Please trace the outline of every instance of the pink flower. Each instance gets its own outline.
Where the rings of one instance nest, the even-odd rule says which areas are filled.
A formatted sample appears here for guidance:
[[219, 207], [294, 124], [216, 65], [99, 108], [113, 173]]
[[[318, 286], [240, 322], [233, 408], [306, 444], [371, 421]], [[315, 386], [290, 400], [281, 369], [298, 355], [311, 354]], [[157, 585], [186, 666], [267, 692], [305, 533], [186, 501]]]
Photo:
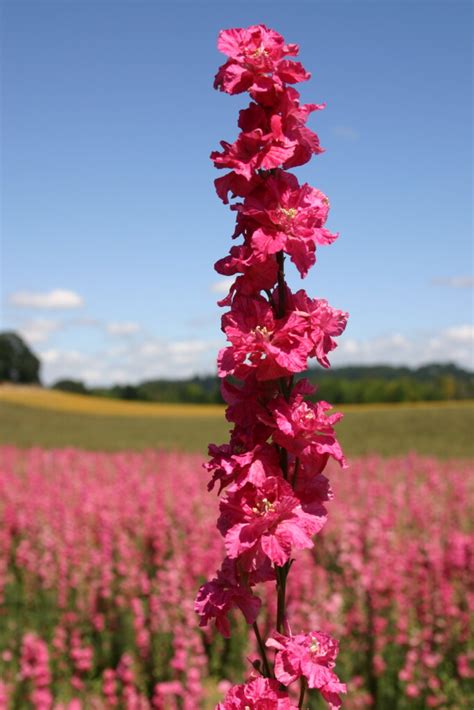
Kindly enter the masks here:
[[333, 671], [338, 650], [338, 642], [328, 635], [322, 632], [314, 632], [307, 634], [301, 634], [291, 637], [286, 637], [276, 632], [267, 640], [266, 645], [277, 650], [275, 661], [275, 677], [282, 683], [287, 686], [302, 676], [306, 678], [309, 688], [319, 690], [331, 709], [335, 710], [341, 706], [339, 693], [346, 693], [346, 685], [340, 682], [338, 677]]
[[274, 256], [266, 257], [255, 253], [248, 244], [231, 247], [229, 255], [219, 260], [215, 265], [215, 270], [222, 275], [230, 276], [238, 273], [242, 273], [232, 285], [228, 296], [218, 303], [222, 306], [231, 305], [233, 294], [248, 295], [258, 295], [262, 289], [270, 289], [276, 284], [278, 267]]
[[[266, 403], [275, 396], [278, 391], [276, 383], [269, 381], [261, 381], [257, 380], [255, 371], [252, 371], [240, 385], [236, 385], [225, 379], [221, 380], [221, 393], [225, 402], [229, 405], [226, 410], [226, 417], [228, 421], [233, 422], [244, 428], [253, 427], [260, 421], [262, 421], [266, 413]], [[267, 430], [264, 440], [268, 439], [268, 427]]]
[[290, 139], [284, 135], [281, 126], [281, 119], [273, 122], [273, 126], [269, 132], [265, 134], [258, 128], [250, 132], [242, 132], [233, 144], [221, 140], [222, 152], [213, 151], [210, 156], [216, 168], [229, 168], [247, 180], [251, 179], [256, 170], [270, 170], [286, 163], [294, 154], [297, 146], [296, 141]]
[[[249, 586], [241, 582], [237, 569], [236, 564], [233, 560], [225, 559], [222, 567], [215, 578], [201, 586], [195, 602], [195, 611], [200, 617], [200, 626], [206, 626], [211, 619], [215, 619], [216, 627], [223, 636], [230, 637], [230, 627], [228, 615], [233, 609], [240, 608], [248, 624], [253, 624], [261, 607], [261, 600], [251, 592]], [[267, 566], [267, 574], [262, 574], [259, 580], [270, 579], [272, 575]]]
[[291, 296], [292, 307], [298, 316], [305, 319], [307, 323], [307, 333], [313, 344], [309, 356], [317, 358], [321, 365], [329, 367], [327, 354], [338, 346], [333, 338], [342, 334], [347, 324], [349, 314], [331, 307], [325, 299], [310, 299], [304, 290], [300, 290]]
[[234, 172], [230, 172], [214, 180], [214, 183], [217, 195], [222, 200], [224, 204], [228, 204], [229, 200], [229, 192], [232, 197], [244, 197], [259, 184], [261, 183], [262, 179], [258, 174], [252, 176], [249, 180]]
[[216, 710], [262, 710], [290, 710], [297, 707], [292, 704], [287, 694], [281, 690], [277, 681], [261, 677], [259, 677], [244, 684], [232, 687], [228, 692], [224, 700], [216, 706]]
[[211, 444], [209, 448], [209, 453], [212, 457], [210, 461], [203, 466], [212, 474], [212, 478], [208, 486], [208, 490], [212, 490], [216, 482], [219, 482], [219, 495], [222, 489], [232, 484], [230, 491], [240, 488], [248, 482], [257, 486], [262, 485], [268, 476], [277, 476], [280, 472], [279, 458], [275, 447], [269, 444], [258, 444], [252, 448], [248, 449], [237, 438], [229, 444], [218, 446]]
[[326, 521], [326, 514], [314, 515], [303, 510], [300, 500], [296, 498], [289, 483], [280, 477], [268, 477], [262, 485], [258, 487], [248, 484], [237, 491], [230, 493], [220, 503], [220, 515], [217, 525], [224, 538], [224, 542], [228, 556], [232, 559], [239, 558], [244, 569], [249, 570], [257, 569], [268, 559], [279, 567], [289, 560], [294, 550], [313, 547], [312, 536], [321, 530]]
[[303, 277], [315, 261], [314, 252], [317, 244], [330, 244], [338, 236], [323, 228], [329, 209], [329, 202], [324, 194], [306, 184], [300, 186], [295, 176], [280, 170], [267, 179], [265, 184], [253, 190], [243, 203], [235, 206], [239, 213], [237, 223], [238, 233], [250, 234], [252, 248], [257, 256], [264, 257], [282, 250], [289, 254]]
[[219, 376], [223, 377], [229, 374], [244, 378], [255, 367], [258, 380], [270, 380], [304, 370], [307, 364], [307, 356], [313, 345], [308, 339], [305, 330], [305, 318], [301, 319], [293, 313], [286, 318], [280, 319], [275, 318], [272, 307], [262, 296], [251, 297], [239, 296], [234, 299], [231, 310], [222, 316], [222, 328], [232, 346], [220, 351], [218, 360]]
[[285, 56], [295, 56], [299, 53], [297, 45], [286, 45], [282, 36], [264, 25], [260, 25], [247, 28], [224, 30], [219, 33], [218, 49], [229, 57], [228, 61], [220, 67], [215, 78], [214, 86], [231, 95], [247, 91], [254, 97], [265, 103], [273, 103], [283, 87], [283, 82], [294, 83], [310, 79], [310, 74], [297, 62], [292, 62], [284, 59]]
[[268, 408], [271, 412], [271, 417], [263, 417], [264, 423], [270, 426], [273, 421], [273, 440], [298, 457], [313, 470], [320, 472], [324, 469], [328, 456], [333, 456], [344, 468], [345, 459], [341, 448], [335, 436], [334, 425], [342, 419], [343, 414], [337, 413], [328, 416], [327, 412], [331, 409], [331, 405], [323, 401], [312, 403], [305, 400], [304, 395], [307, 385], [307, 381], [303, 380], [295, 386], [289, 401], [280, 395], [268, 404]]

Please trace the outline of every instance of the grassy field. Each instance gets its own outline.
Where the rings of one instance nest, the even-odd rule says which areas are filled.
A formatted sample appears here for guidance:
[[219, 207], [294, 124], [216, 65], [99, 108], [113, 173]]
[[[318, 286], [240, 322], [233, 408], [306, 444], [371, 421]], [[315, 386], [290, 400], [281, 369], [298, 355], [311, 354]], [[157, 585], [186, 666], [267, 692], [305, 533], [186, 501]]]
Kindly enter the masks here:
[[[155, 448], [178, 449], [204, 452], [209, 442], [223, 443], [226, 439], [229, 426], [224, 417], [224, 409], [220, 406], [156, 404], [110, 400], [32, 388], [1, 387], [0, 392], [0, 444], [12, 444], [24, 447], [36, 445], [47, 447], [73, 446], [93, 450], [110, 450]], [[411, 405], [346, 405], [340, 408], [347, 415], [338, 428], [341, 442], [349, 456], [377, 453], [384, 455], [395, 455], [414, 451], [443, 458], [474, 456], [473, 434], [474, 428], [474, 402], [454, 402], [450, 403], [423, 403]]]

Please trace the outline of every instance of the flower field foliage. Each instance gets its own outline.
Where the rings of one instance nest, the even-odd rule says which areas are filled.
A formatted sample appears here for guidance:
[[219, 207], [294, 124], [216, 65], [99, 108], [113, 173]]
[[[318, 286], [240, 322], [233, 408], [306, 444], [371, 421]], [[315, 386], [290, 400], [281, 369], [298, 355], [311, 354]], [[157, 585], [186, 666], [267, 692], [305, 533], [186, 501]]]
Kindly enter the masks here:
[[[231, 685], [246, 678], [248, 661], [257, 659], [256, 642], [240, 612], [221, 617], [232, 629], [227, 639], [211, 624], [200, 629], [193, 607], [195, 591], [220, 564], [225, 546], [216, 531], [217, 504], [206, 490], [200, 456], [180, 453], [94, 453], [71, 449], [51, 450], [2, 447], [0, 451], [0, 582], [2, 598], [0, 633], [0, 708], [32, 708], [36, 710], [84, 710], [100, 708], [186, 710], [214, 707]], [[474, 700], [473, 578], [474, 568], [474, 486], [471, 463], [412, 456], [382, 460], [372, 456], [352, 461], [349, 469], [329, 468], [335, 499], [329, 503], [329, 522], [317, 536], [314, 548], [297, 551], [294, 573], [288, 577], [287, 604], [294, 628], [320, 628], [340, 639], [338, 675], [349, 684], [343, 707], [412, 710], [471, 707]], [[256, 585], [262, 604], [259, 620], [262, 634], [273, 635], [276, 601], [268, 585]], [[263, 692], [256, 673], [249, 692]], [[276, 636], [269, 653], [277, 653], [282, 640]], [[307, 707], [319, 707], [317, 698], [307, 696]], [[270, 688], [275, 704], [280, 690]]]

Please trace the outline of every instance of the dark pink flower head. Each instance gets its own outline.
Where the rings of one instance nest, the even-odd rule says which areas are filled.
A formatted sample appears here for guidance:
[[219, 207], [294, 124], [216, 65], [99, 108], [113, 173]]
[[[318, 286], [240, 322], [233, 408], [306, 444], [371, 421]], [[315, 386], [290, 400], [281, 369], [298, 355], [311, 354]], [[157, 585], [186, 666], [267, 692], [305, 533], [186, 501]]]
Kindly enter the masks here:
[[275, 318], [272, 307], [266, 299], [260, 296], [254, 297], [239, 296], [234, 299], [231, 310], [222, 317], [222, 328], [232, 346], [220, 350], [218, 359], [219, 377], [232, 374], [243, 380], [254, 367], [258, 380], [270, 380], [306, 370], [308, 352], [314, 345], [307, 339], [305, 321], [294, 314], [282, 319]]
[[209, 445], [209, 453], [212, 459], [203, 466], [212, 474], [212, 478], [208, 486], [208, 490], [212, 490], [216, 482], [219, 482], [219, 495], [225, 487], [230, 486], [229, 491], [240, 488], [247, 483], [251, 483], [257, 486], [262, 485], [267, 477], [279, 475], [280, 469], [278, 454], [274, 446], [266, 443], [257, 445], [252, 448], [246, 447], [239, 436], [228, 444], [220, 446]]
[[319, 473], [323, 470], [329, 455], [335, 458], [341, 465], [345, 467], [345, 458], [335, 435], [334, 426], [344, 416], [338, 412], [328, 416], [327, 411], [333, 408], [327, 402], [321, 401], [314, 403], [306, 401], [296, 386], [288, 402], [284, 397], [280, 396], [271, 401], [268, 406], [272, 417], [265, 418], [263, 422], [269, 426], [273, 420], [273, 440], [301, 459], [304, 464]]
[[[273, 122], [275, 130], [271, 129], [268, 133], [263, 133], [262, 129], [258, 128], [250, 132], [242, 132], [233, 144], [221, 140], [222, 151], [213, 151], [210, 156], [216, 168], [229, 168], [236, 174], [248, 181], [252, 179], [256, 170], [271, 170], [284, 164], [293, 157], [298, 147], [297, 140], [290, 138], [283, 133], [281, 126], [281, 121]], [[280, 119], [277, 115], [273, 119]]]
[[261, 290], [270, 289], [274, 286], [277, 280], [278, 266], [274, 256], [266, 258], [256, 254], [248, 243], [231, 247], [229, 255], [219, 260], [214, 267], [217, 272], [226, 276], [232, 276], [239, 273], [241, 274], [231, 287], [227, 297], [218, 302], [223, 307], [231, 305], [234, 294], [247, 295], [258, 295]]
[[[292, 156], [282, 165], [286, 169], [299, 166], [304, 164], [310, 160], [314, 154], [319, 154], [325, 151], [320, 145], [319, 139], [316, 133], [311, 130], [305, 125], [308, 118], [311, 113], [325, 108], [325, 104], [300, 104], [299, 99], [299, 93], [291, 87], [287, 87], [282, 95], [279, 107], [281, 114], [281, 131], [285, 136], [287, 141], [292, 141], [296, 146]], [[274, 129], [275, 136], [277, 136], [276, 125]]]
[[[215, 620], [217, 630], [225, 637], [230, 637], [230, 626], [228, 614], [233, 610], [239, 607], [249, 625], [253, 624], [261, 607], [261, 600], [250, 591], [248, 578], [245, 580], [239, 575], [235, 561], [226, 558], [215, 578], [201, 586], [196, 599], [194, 608], [200, 619], [200, 626], [206, 626], [211, 620]], [[259, 581], [272, 579], [267, 567], [267, 574], [260, 575]]]
[[301, 634], [291, 637], [284, 636], [276, 632], [267, 641], [266, 646], [276, 649], [275, 666], [275, 677], [282, 683], [287, 686], [303, 676], [307, 679], [309, 688], [319, 690], [331, 709], [336, 710], [341, 706], [341, 700], [338, 693], [346, 693], [346, 685], [340, 682], [333, 670], [338, 650], [338, 642], [330, 636], [322, 632], [315, 631], [308, 634]]
[[214, 183], [217, 195], [223, 201], [224, 205], [229, 203], [229, 192], [231, 197], [244, 197], [261, 182], [263, 178], [256, 174], [249, 180], [234, 172], [230, 172], [220, 177], [215, 179]]
[[282, 250], [289, 254], [303, 277], [315, 261], [316, 244], [329, 244], [337, 238], [337, 234], [333, 234], [323, 228], [329, 209], [329, 202], [324, 194], [306, 184], [300, 186], [294, 175], [279, 170], [276, 174], [269, 177], [263, 186], [252, 191], [243, 203], [235, 206], [239, 213], [237, 224], [238, 232], [251, 235], [250, 242], [254, 254], [261, 259]]
[[299, 62], [285, 61], [284, 56], [297, 56], [299, 47], [294, 44], [285, 44], [283, 36], [263, 25], [220, 31], [218, 39], [218, 49], [229, 57], [228, 61], [219, 68], [215, 78], [214, 87], [230, 94], [236, 94], [247, 90], [255, 98], [263, 103], [270, 104], [276, 100], [283, 87], [283, 82], [294, 83], [309, 79], [310, 75]]
[[292, 487], [281, 477], [270, 477], [259, 487], [248, 484], [237, 491], [230, 493], [220, 504], [221, 513], [217, 525], [223, 537], [228, 556], [232, 559], [239, 558], [243, 568], [248, 570], [257, 569], [267, 557], [275, 564], [280, 566], [287, 562], [295, 550], [313, 547], [312, 537], [322, 528], [326, 521], [326, 516], [309, 514], [303, 510], [300, 500], [294, 496]]
[[244, 684], [232, 687], [228, 692], [223, 702], [217, 705], [216, 710], [290, 710], [297, 706], [292, 704], [286, 692], [281, 690], [279, 684], [276, 680], [259, 677]]
[[[242, 382], [238, 384], [234, 384], [224, 378], [221, 382], [221, 393], [224, 400], [228, 405], [226, 412], [226, 417], [228, 421], [233, 422], [243, 428], [252, 427], [264, 417], [266, 410], [266, 404], [278, 393], [278, 388], [275, 382], [257, 380], [255, 371], [249, 373], [248, 377]], [[269, 437], [267, 433], [265, 440]]]
[[325, 299], [310, 299], [304, 290], [300, 290], [292, 295], [292, 307], [297, 315], [306, 320], [308, 337], [312, 340], [313, 345], [310, 357], [316, 357], [321, 365], [325, 367], [331, 366], [326, 355], [338, 346], [333, 337], [341, 335], [347, 324], [349, 314], [331, 307]]

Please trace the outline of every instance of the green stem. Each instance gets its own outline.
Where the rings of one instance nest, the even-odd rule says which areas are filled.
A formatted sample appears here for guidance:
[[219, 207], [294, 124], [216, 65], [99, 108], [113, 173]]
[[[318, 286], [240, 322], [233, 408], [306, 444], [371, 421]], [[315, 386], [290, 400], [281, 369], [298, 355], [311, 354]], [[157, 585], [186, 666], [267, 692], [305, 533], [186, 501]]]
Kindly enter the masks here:
[[288, 574], [291, 566], [291, 561], [285, 563], [282, 567], [275, 566], [277, 582], [277, 631], [282, 634], [285, 630], [286, 608], [286, 583]]
[[[275, 566], [277, 593], [277, 630], [280, 634], [285, 631], [286, 611], [286, 583], [291, 563], [287, 562], [281, 567]], [[283, 250], [276, 254], [278, 267], [278, 291], [277, 318], [283, 318], [286, 314], [286, 287], [284, 269], [284, 264], [285, 256]], [[282, 394], [287, 401], [289, 401], [293, 384], [293, 377], [287, 378], [283, 377], [279, 379], [279, 387]], [[288, 452], [284, 447], [280, 447], [280, 464], [284, 479], [288, 481]]]
[[272, 678], [273, 676], [268, 660], [266, 653], [265, 645], [264, 645], [256, 620], [253, 624], [253, 627], [257, 641], [257, 642], [262, 660], [265, 673], [265, 677]]
[[303, 675], [300, 680], [301, 684], [300, 697], [299, 695], [298, 708], [302, 710], [304, 701], [307, 685], [306, 679]]

